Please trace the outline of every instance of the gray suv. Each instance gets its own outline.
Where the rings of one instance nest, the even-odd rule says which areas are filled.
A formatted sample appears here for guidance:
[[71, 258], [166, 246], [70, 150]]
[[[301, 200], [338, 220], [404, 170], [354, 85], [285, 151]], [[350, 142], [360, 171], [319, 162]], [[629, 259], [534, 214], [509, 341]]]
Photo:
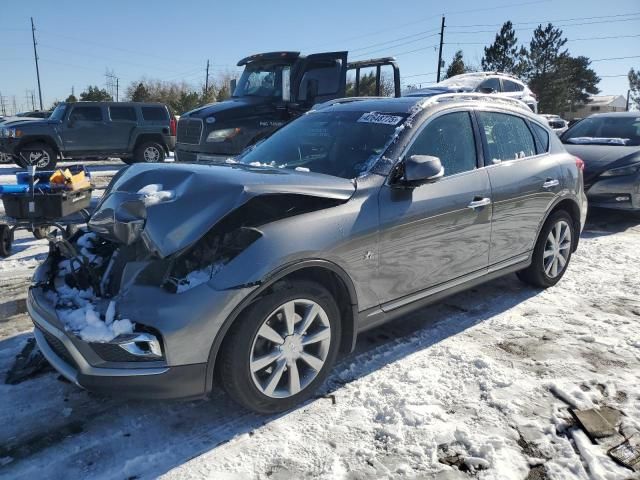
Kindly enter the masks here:
[[567, 152], [547, 124], [518, 101], [477, 94], [446, 94], [428, 98], [348, 99], [331, 101], [298, 118], [238, 157], [208, 164], [134, 165], [115, 176], [83, 233], [53, 246], [47, 260], [36, 270], [27, 305], [35, 326], [35, 337], [46, 358], [67, 379], [88, 390], [140, 398], [200, 397], [210, 392], [216, 380], [238, 403], [261, 413], [286, 410], [310, 397], [326, 378], [338, 354], [352, 351], [359, 333], [463, 289], [514, 271], [524, 281], [541, 288], [554, 286], [566, 272], [587, 215], [581, 162]]
[[176, 136], [176, 120], [166, 105], [158, 103], [116, 102], [79, 102], [75, 103], [60, 103], [48, 118], [40, 120], [27, 119], [0, 126], [0, 152], [13, 157], [18, 165], [35, 164], [38, 169], [52, 169], [59, 158], [118, 157], [127, 163], [140, 162], [161, 162], [169, 152], [175, 148]]

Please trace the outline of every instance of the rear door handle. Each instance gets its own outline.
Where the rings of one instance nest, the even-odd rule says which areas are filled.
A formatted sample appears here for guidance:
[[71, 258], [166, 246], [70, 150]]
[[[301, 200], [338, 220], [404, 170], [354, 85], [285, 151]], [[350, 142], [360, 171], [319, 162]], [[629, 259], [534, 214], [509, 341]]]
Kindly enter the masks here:
[[475, 197], [474, 200], [469, 203], [468, 208], [474, 209], [486, 206], [490, 204], [491, 203], [491, 199], [486, 197], [483, 198]]
[[551, 179], [549, 178], [543, 183], [542, 188], [546, 189], [554, 187], [559, 185], [559, 181], [556, 179]]

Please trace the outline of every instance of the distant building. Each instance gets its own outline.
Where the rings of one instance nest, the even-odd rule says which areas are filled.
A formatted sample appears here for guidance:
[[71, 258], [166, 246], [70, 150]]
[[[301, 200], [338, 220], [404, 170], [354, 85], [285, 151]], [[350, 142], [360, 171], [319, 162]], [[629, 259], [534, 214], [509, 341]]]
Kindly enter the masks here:
[[621, 95], [606, 95], [604, 96], [592, 96], [587, 104], [574, 106], [570, 111], [561, 113], [561, 116], [566, 119], [583, 118], [593, 114], [600, 113], [619, 112], [626, 111], [626, 98]]

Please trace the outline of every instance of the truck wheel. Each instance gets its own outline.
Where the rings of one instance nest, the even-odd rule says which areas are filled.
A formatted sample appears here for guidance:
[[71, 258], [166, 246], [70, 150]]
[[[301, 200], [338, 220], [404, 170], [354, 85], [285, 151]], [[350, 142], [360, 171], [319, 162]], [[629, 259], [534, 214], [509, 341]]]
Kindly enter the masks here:
[[8, 225], [0, 224], [0, 256], [5, 257], [9, 256], [11, 252], [13, 239], [13, 233]]
[[165, 156], [165, 152], [163, 147], [159, 144], [155, 142], [145, 142], [136, 147], [135, 158], [135, 162], [146, 163], [160, 163], [164, 161]]
[[26, 166], [35, 165], [38, 170], [49, 170], [54, 169], [57, 162], [57, 156], [55, 151], [48, 145], [44, 143], [35, 143], [33, 144], [29, 144], [22, 148], [18, 154], [21, 157], [22, 163], [26, 163]]

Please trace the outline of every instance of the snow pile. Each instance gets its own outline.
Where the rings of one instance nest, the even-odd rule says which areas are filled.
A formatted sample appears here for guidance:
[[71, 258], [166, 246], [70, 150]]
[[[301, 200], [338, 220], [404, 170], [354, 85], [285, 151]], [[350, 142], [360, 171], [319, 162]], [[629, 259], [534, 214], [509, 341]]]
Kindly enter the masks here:
[[56, 308], [56, 312], [66, 329], [86, 341], [93, 342], [107, 342], [122, 334], [132, 333], [134, 325], [129, 319], [116, 319], [116, 303], [111, 300], [102, 319], [96, 308], [100, 300], [92, 288], [81, 290], [68, 286], [63, 278], [68, 274], [77, 272], [82, 264], [87, 261], [93, 267], [102, 265], [104, 259], [98, 255], [90, 251], [94, 246], [94, 242], [97, 238], [96, 234], [89, 232], [82, 235], [76, 240], [76, 246], [79, 250], [79, 255], [71, 259], [67, 259], [58, 263], [58, 272], [55, 281], [55, 291], [46, 291], [47, 298]]
[[151, 206], [163, 202], [168, 201], [173, 199], [175, 195], [175, 192], [171, 190], [163, 190], [163, 185], [159, 184], [150, 184], [140, 189], [137, 193], [142, 196], [142, 199], [145, 206]]

